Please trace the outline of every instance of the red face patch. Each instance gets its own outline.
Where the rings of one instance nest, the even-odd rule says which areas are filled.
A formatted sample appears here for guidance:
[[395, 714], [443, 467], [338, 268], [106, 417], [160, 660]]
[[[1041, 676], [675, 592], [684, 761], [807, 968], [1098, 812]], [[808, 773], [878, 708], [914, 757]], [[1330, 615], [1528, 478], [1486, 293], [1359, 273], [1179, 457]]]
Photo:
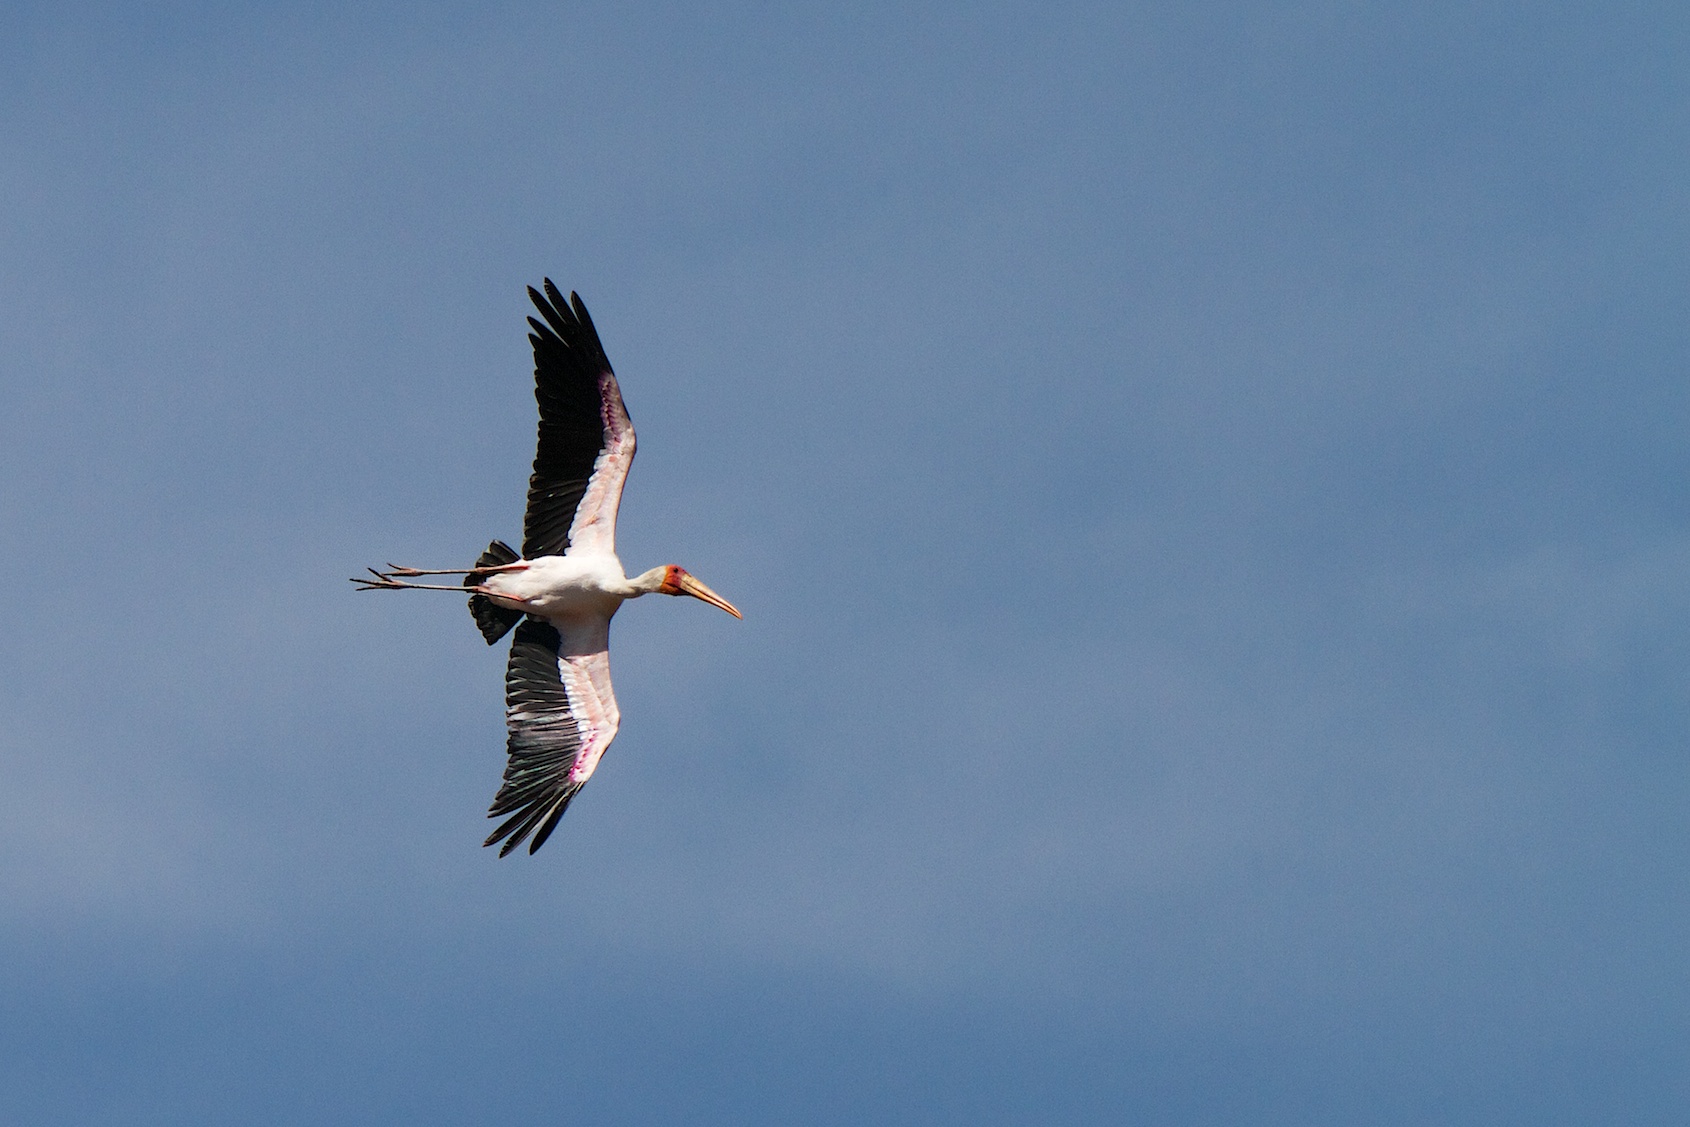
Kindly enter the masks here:
[[682, 593], [679, 584], [680, 578], [688, 574], [685, 570], [677, 565], [667, 565], [663, 582], [659, 589], [662, 594], [677, 595]]

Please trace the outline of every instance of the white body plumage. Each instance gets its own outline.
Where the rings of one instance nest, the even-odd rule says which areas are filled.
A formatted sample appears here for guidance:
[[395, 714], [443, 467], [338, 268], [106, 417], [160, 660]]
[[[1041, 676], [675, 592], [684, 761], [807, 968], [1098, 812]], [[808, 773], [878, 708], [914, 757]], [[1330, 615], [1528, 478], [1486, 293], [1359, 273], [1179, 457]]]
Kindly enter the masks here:
[[[589, 616], [610, 619], [625, 599], [645, 593], [628, 580], [617, 556], [598, 553], [571, 555], [549, 556], [526, 562], [528, 567], [493, 573], [482, 582], [486, 593], [493, 603], [553, 621]], [[663, 568], [653, 569], [661, 581]]]

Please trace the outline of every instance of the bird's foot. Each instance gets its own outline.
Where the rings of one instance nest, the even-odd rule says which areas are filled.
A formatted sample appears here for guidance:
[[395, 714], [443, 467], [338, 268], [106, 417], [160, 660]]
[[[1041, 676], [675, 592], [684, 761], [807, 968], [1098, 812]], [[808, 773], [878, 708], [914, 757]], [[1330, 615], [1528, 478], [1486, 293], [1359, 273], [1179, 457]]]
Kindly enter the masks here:
[[402, 589], [408, 585], [372, 568], [366, 568], [370, 573], [370, 577], [351, 577], [350, 581], [357, 585], [359, 590], [382, 590]]

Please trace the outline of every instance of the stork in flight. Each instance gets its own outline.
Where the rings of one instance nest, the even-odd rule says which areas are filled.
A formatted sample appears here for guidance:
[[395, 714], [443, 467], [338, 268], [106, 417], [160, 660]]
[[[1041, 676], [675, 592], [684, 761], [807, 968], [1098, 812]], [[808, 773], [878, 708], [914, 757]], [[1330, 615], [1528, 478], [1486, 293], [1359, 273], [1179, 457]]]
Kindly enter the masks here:
[[[543, 293], [527, 290], [545, 323], [530, 316], [539, 417], [538, 445], [528, 493], [521, 555], [496, 539], [470, 569], [419, 569], [391, 565], [355, 582], [361, 590], [419, 589], [470, 592], [469, 609], [489, 646], [515, 628], [506, 676], [508, 764], [488, 817], [506, 817], [483, 845], [502, 842], [501, 858], [529, 839], [531, 855], [549, 837], [573, 797], [587, 781], [618, 731], [619, 715], [608, 669], [609, 622], [624, 600], [651, 593], [690, 595], [740, 618], [738, 609], [678, 565], [659, 566], [628, 579], [614, 550], [618, 502], [635, 452], [635, 435], [615, 377], [584, 304], [573, 292], [567, 302], [548, 278]], [[416, 583], [409, 580], [428, 575], [465, 575], [461, 586]]]

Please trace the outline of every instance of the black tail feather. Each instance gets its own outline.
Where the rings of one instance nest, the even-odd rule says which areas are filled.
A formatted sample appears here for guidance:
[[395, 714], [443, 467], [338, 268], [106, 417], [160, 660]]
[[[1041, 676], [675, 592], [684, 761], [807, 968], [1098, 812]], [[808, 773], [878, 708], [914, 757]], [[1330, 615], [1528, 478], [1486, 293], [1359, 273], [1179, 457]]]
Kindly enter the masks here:
[[[523, 618], [523, 612], [500, 607], [484, 596], [477, 594], [471, 596], [468, 604], [477, 626], [489, 645], [495, 644]], [[520, 558], [517, 552], [501, 541], [494, 540], [476, 562], [477, 567], [497, 566], [514, 562]], [[466, 587], [481, 583], [486, 577], [486, 573], [472, 572], [463, 580]]]

